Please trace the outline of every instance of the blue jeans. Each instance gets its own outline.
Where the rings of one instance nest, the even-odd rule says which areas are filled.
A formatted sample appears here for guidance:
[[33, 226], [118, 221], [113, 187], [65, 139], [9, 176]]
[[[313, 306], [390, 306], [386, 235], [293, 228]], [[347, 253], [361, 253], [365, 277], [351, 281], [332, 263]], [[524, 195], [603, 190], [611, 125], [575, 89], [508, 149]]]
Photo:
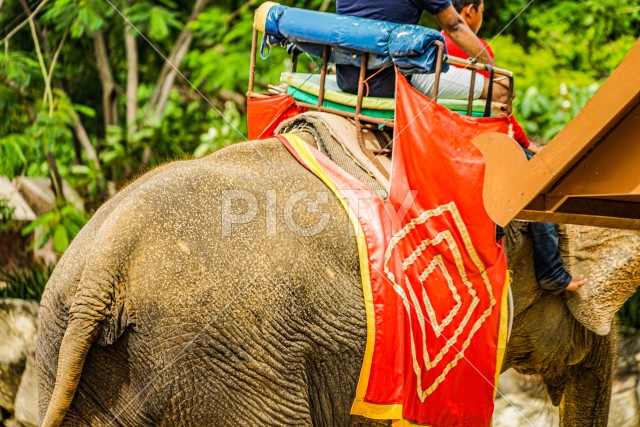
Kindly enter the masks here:
[[[558, 229], [558, 224], [542, 222], [529, 222], [529, 229], [533, 244], [534, 269], [536, 278], [542, 288], [557, 294], [562, 293], [573, 278], [565, 268], [560, 255]], [[529, 160], [535, 154], [524, 148], [524, 150]]]
[[533, 244], [533, 252], [535, 276], [541, 287], [554, 293], [559, 295], [568, 286], [572, 278], [565, 268], [560, 256], [558, 232], [558, 224], [542, 222], [529, 222], [529, 229]]

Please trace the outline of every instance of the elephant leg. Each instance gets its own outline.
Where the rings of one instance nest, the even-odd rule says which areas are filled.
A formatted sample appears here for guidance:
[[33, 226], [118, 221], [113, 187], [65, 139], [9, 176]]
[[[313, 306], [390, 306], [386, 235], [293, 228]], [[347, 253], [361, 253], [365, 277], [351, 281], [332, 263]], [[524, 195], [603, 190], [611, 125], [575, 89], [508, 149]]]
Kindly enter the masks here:
[[560, 413], [561, 425], [565, 427], [602, 426], [607, 426], [611, 394], [612, 381], [615, 367], [615, 354], [616, 346], [614, 332], [606, 336], [597, 336], [594, 340], [590, 351], [582, 362], [567, 369], [566, 374], [567, 382], [565, 387], [564, 394], [560, 407]]

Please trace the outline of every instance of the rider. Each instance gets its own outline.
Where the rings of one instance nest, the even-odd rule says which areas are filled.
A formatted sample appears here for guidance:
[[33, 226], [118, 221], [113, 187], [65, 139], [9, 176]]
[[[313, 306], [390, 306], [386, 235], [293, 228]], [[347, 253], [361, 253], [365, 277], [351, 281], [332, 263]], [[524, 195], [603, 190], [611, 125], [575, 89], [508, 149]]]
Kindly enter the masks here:
[[[559, 248], [558, 225], [553, 223], [529, 222], [529, 228], [533, 242], [534, 254], [534, 266], [536, 278], [542, 287], [555, 293], [559, 293], [565, 290], [575, 291], [588, 281], [581, 275], [574, 279], [566, 269], [561, 259]], [[474, 33], [478, 32], [482, 24], [484, 7], [484, 0], [451, 0], [454, 7], [461, 17]], [[523, 148], [529, 159], [537, 152], [537, 147], [529, 142], [524, 131], [513, 118], [512, 123], [514, 130], [514, 138]], [[450, 55], [464, 58], [468, 57], [464, 52], [446, 33], [444, 34], [447, 51]], [[492, 50], [484, 40], [479, 39], [484, 46], [489, 56], [494, 57]]]
[[[337, 0], [337, 13], [404, 24], [417, 25], [424, 10], [432, 14], [443, 29], [463, 50], [481, 62], [495, 65], [494, 60], [484, 51], [484, 47], [475, 34], [462, 19], [449, 0]], [[471, 81], [471, 70], [456, 70], [455, 72], [441, 73], [440, 82], [440, 95], [444, 98], [457, 98], [466, 99]], [[392, 66], [381, 70], [368, 70], [366, 76], [376, 75], [367, 80], [369, 89], [368, 96], [381, 97], [393, 97], [395, 92], [395, 71]], [[357, 93], [360, 69], [350, 65], [337, 65], [337, 83], [344, 92]], [[412, 85], [425, 94], [430, 95], [434, 79], [433, 74], [415, 74], [408, 77]], [[493, 83], [493, 100], [500, 102], [507, 102], [508, 82], [502, 81]], [[474, 88], [474, 98], [486, 98], [488, 91], [488, 79], [478, 76]]]
[[[468, 55], [491, 65], [495, 65], [494, 57], [475, 34], [482, 23], [483, 0], [454, 0], [458, 10], [454, 6], [451, 0], [398, 0], [391, 2], [387, 0], [337, 0], [337, 13], [404, 24], [418, 24], [423, 11], [426, 10], [433, 15], [448, 37], [452, 40]], [[534, 247], [534, 264], [537, 279], [543, 288], [556, 292], [579, 289], [587, 280], [582, 276], [573, 278], [565, 268], [560, 257], [557, 225], [549, 223], [529, 223]], [[395, 71], [391, 66], [382, 70], [367, 70], [369, 96], [384, 97], [393, 97], [395, 90]], [[470, 85], [471, 71], [464, 69], [457, 69], [440, 75], [442, 88], [450, 87], [465, 94]], [[347, 65], [337, 65], [337, 81], [342, 90], [353, 93], [357, 92], [360, 71], [358, 67]], [[434, 80], [432, 75], [417, 74], [409, 77], [413, 86], [430, 96], [429, 82]], [[507, 102], [507, 81], [493, 81], [493, 99], [500, 102]], [[486, 97], [488, 89], [488, 79], [477, 78], [475, 82], [480, 82], [481, 91], [474, 87], [474, 97]], [[458, 13], [467, 6], [467, 21]], [[449, 97], [446, 93], [439, 92], [443, 98]], [[460, 91], [460, 82], [464, 90]], [[534, 155], [530, 150], [527, 155]], [[466, 79], [462, 83], [460, 77]]]
[[[483, 22], [484, 0], [451, 0], [453, 6], [465, 22], [475, 34], [477, 34]], [[515, 119], [514, 115], [510, 115], [509, 117], [513, 131], [513, 139], [523, 147], [534, 153], [538, 152], [537, 146], [531, 143], [527, 137], [523, 129]], [[469, 55], [463, 50], [444, 32], [442, 32], [447, 50], [448, 55], [464, 59], [469, 58]], [[479, 40], [490, 57], [495, 60], [494, 54], [488, 43], [480, 37]], [[488, 78], [489, 74], [485, 71], [478, 72]], [[499, 77], [504, 79], [507, 77]]]

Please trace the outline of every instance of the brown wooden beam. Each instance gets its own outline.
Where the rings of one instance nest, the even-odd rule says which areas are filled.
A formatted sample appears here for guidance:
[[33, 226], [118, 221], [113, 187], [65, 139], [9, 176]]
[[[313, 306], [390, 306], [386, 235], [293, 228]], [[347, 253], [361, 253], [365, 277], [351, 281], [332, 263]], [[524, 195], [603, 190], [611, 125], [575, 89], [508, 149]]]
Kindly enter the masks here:
[[[548, 189], [553, 188], [586, 157], [592, 157], [590, 151], [629, 114], [633, 115], [637, 106], [640, 102], [640, 73], [637, 68], [640, 63], [640, 41], [638, 41], [620, 65], [605, 82], [601, 88], [582, 110], [554, 139], [546, 148], [529, 161], [524, 158], [522, 151], [510, 137], [499, 133], [482, 134], [473, 141], [485, 157], [486, 165], [483, 195], [486, 210], [491, 218], [500, 225], [506, 224], [528, 205], [538, 194], [549, 193]], [[566, 196], [556, 196], [557, 204], [563, 203]], [[618, 150], [617, 155], [624, 157], [623, 150]]]
[[546, 201], [544, 195], [539, 195], [522, 211], [515, 218], [534, 221], [564, 223], [626, 229], [640, 230], [640, 201], [636, 198], [629, 198], [629, 200], [619, 200], [592, 198], [568, 198], [554, 211], [545, 210]]
[[522, 210], [514, 219], [542, 222], [550, 222], [562, 224], [574, 224], [579, 225], [601, 227], [632, 230], [640, 230], [640, 219], [634, 219], [589, 215], [569, 214], [553, 212], [545, 212]]
[[640, 102], [599, 142], [597, 146], [570, 171], [564, 176], [550, 192], [550, 196], [560, 198], [576, 196], [580, 197], [625, 195], [640, 194]]

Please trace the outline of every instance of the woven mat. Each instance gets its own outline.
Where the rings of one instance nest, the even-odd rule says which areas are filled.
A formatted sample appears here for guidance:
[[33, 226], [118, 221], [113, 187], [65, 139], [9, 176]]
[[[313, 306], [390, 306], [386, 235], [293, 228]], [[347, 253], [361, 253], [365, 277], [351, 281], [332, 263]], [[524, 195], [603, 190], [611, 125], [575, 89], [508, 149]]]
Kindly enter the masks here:
[[375, 192], [382, 199], [388, 198], [391, 161], [390, 156], [379, 154], [380, 149], [386, 148], [390, 152], [391, 144], [391, 137], [383, 131], [368, 129], [363, 129], [364, 144], [368, 154], [362, 150], [358, 142], [355, 126], [353, 122], [343, 117], [328, 113], [318, 112], [307, 112], [285, 121], [276, 128], [275, 133], [279, 134], [299, 132], [309, 132], [314, 138], [315, 142], [314, 147], [327, 156], [343, 169], [360, 180]]

